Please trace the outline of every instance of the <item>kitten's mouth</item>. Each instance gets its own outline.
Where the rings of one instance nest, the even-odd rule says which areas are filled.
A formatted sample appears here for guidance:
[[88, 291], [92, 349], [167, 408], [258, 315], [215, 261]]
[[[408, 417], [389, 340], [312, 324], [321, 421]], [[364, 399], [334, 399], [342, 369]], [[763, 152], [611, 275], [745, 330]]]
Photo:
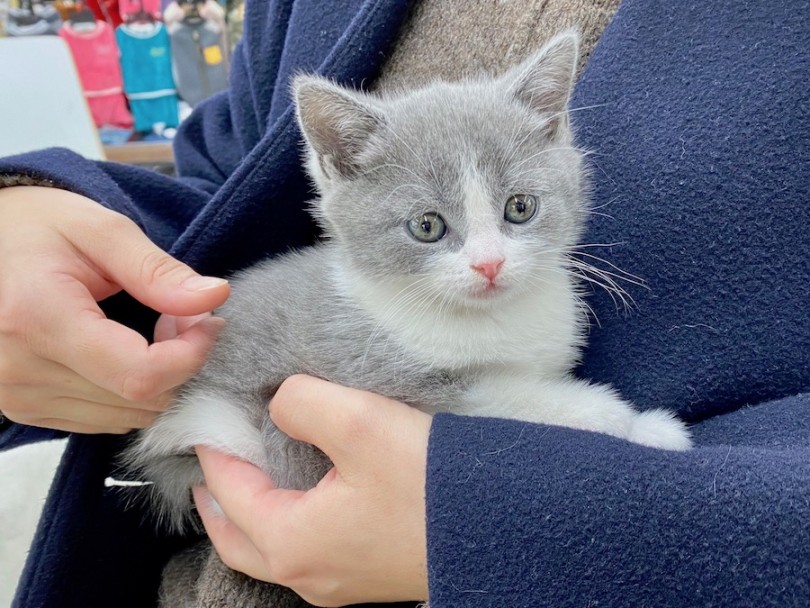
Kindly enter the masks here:
[[472, 294], [475, 299], [490, 299], [503, 291], [504, 287], [502, 285], [492, 282], [486, 284], [476, 288]]

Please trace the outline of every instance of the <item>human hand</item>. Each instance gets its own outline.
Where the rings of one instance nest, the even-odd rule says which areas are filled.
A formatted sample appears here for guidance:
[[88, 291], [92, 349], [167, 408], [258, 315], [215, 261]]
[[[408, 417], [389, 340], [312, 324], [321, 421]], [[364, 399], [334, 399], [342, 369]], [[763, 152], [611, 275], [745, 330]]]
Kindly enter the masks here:
[[335, 465], [315, 487], [307, 492], [277, 489], [262, 471], [250, 464], [203, 447], [196, 448], [208, 485], [194, 490], [195, 500], [207, 532], [225, 565], [255, 578], [289, 587], [316, 606], [339, 606], [364, 602], [385, 602], [427, 599], [425, 481], [428, 438], [432, 417], [398, 402], [368, 392], [356, 390], [306, 376], [294, 376], [284, 381], [269, 406], [273, 422], [289, 436], [318, 446]]
[[138, 333], [106, 318], [96, 303], [124, 289], [141, 302], [160, 312], [187, 317], [210, 311], [228, 298], [229, 288], [225, 280], [202, 277], [155, 246], [131, 220], [80, 195], [57, 189], [22, 186], [0, 189], [0, 409], [10, 420], [26, 424], [83, 433], [121, 433], [147, 426], [169, 402], [172, 389], [185, 381], [201, 366], [223, 320], [211, 318], [163, 322], [162, 340], [151, 345]]

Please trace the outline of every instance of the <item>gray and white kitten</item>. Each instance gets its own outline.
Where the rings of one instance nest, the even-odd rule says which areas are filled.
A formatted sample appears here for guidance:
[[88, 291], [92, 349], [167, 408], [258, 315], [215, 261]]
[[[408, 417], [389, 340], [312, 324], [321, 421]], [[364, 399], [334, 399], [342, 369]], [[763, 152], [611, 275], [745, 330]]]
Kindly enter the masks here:
[[189, 488], [203, 480], [192, 447], [204, 443], [260, 466], [281, 487], [303, 489], [314, 486], [330, 465], [318, 450], [294, 441], [276, 429], [268, 418], [268, 401], [281, 382], [292, 374], [305, 373], [396, 398], [424, 411], [503, 417], [606, 433], [652, 447], [681, 450], [691, 446], [685, 426], [666, 410], [638, 412], [609, 387], [573, 378], [587, 323], [570, 254], [580, 240], [587, 211], [582, 154], [573, 144], [566, 111], [577, 61], [576, 34], [558, 35], [531, 58], [499, 77], [433, 85], [401, 95], [379, 96], [347, 90], [318, 77], [300, 76], [293, 83], [299, 122], [307, 143], [309, 171], [320, 193], [312, 210], [328, 238], [324, 243], [256, 265], [234, 278], [232, 297], [218, 313], [228, 322], [205, 366], [153, 426], [141, 432], [127, 457], [155, 487], [159, 510], [178, 529], [190, 518]]

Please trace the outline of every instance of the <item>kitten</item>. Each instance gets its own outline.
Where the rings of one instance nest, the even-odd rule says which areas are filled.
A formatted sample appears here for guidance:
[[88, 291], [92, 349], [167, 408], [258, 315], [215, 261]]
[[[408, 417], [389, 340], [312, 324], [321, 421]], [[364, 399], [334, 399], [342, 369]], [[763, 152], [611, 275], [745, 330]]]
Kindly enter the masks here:
[[191, 446], [205, 443], [260, 466], [280, 488], [312, 488], [331, 465], [316, 448], [293, 441], [271, 425], [267, 404], [278, 385], [291, 374], [306, 373], [398, 399], [425, 411], [504, 417], [602, 432], [649, 446], [675, 450], [689, 449], [690, 441], [685, 426], [666, 410], [638, 412], [609, 387], [573, 378], [587, 322], [570, 253], [582, 236], [586, 207], [582, 153], [573, 146], [566, 108], [577, 62], [577, 35], [565, 32], [502, 77], [433, 85], [401, 95], [377, 96], [347, 90], [318, 77], [300, 76], [293, 82], [298, 119], [307, 144], [308, 169], [320, 193], [311, 210], [329, 239], [322, 244], [256, 265], [233, 278], [233, 296], [218, 313], [229, 321], [204, 368], [184, 387], [175, 403], [153, 426], [141, 432], [128, 453], [129, 460], [155, 485], [158, 507], [173, 528], [181, 528], [190, 518], [189, 488], [203, 480]]

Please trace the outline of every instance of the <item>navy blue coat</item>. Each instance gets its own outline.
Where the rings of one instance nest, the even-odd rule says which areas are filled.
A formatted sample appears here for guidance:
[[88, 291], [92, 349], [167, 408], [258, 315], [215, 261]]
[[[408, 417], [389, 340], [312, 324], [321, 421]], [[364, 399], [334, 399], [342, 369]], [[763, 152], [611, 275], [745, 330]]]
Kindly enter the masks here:
[[[615, 244], [600, 255], [644, 278], [650, 289], [631, 289], [639, 310], [621, 315], [606, 294], [597, 290], [590, 299], [602, 325], [593, 329], [581, 375], [610, 383], [642, 407], [670, 406], [695, 425], [696, 450], [677, 454], [649, 449], [602, 435], [511, 421], [438, 415], [432, 426], [427, 475], [429, 581], [433, 608], [476, 606], [809, 606], [810, 594], [810, 323], [807, 318], [810, 178], [810, 11], [806, 0], [624, 1], [601, 39], [577, 87], [572, 104], [580, 144], [591, 151], [596, 214], [591, 220], [588, 242]], [[204, 103], [183, 127], [176, 143], [178, 180], [111, 163], [92, 163], [61, 149], [0, 160], [0, 172], [34, 175], [94, 199], [135, 219], [156, 243], [206, 274], [226, 274], [265, 256], [309, 243], [317, 234], [302, 205], [312, 191], [302, 170], [288, 86], [292, 72], [314, 70], [353, 85], [374, 77], [408, 9], [406, 0], [347, 0], [330, 4], [328, 12], [314, 0], [249, 2], [244, 40], [235, 53], [230, 90]], [[14, 606], [148, 606], [154, 602], [161, 566], [185, 539], [158, 537], [139, 511], [125, 508], [128, 490], [103, 488], [121, 438], [73, 435], [47, 502]], [[105, 303], [108, 313], [147, 333], [156, 317], [123, 295]], [[0, 448], [45, 438], [57, 433], [7, 423], [0, 436]]]

